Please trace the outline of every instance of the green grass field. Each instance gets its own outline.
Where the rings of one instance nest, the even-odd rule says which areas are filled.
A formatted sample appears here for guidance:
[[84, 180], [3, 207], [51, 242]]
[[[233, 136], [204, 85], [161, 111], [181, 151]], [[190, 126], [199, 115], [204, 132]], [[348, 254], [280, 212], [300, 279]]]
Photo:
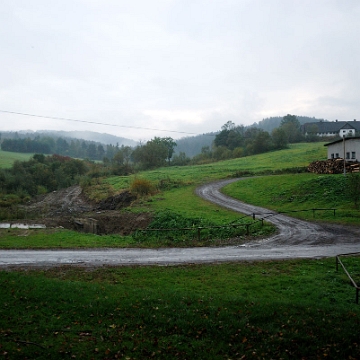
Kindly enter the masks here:
[[[318, 259], [157, 267], [105, 267], [97, 269], [85, 269], [70, 266], [50, 269], [0, 270], [0, 355], [6, 359], [237, 359], [360, 359], [360, 308], [355, 302], [355, 292], [343, 271], [336, 272], [334, 259]], [[172, 211], [184, 217], [200, 217], [219, 223], [236, 220], [240, 215], [219, 208], [196, 197], [193, 192], [197, 185], [208, 181], [245, 174], [258, 175], [277, 173], [304, 167], [311, 161], [326, 158], [322, 144], [299, 144], [288, 150], [190, 168], [165, 168], [136, 175], [167, 186], [157, 194], [139, 201], [132, 211]], [[351, 203], [341, 203], [342, 177], [295, 173], [245, 179], [224, 189], [231, 195], [260, 205], [279, 210], [321, 206], [352, 207]], [[6, 236], [0, 238], [3, 247], [29, 247], [33, 240], [34, 247], [60, 247], [131, 246], [133, 239], [113, 236], [99, 236], [54, 230], [49, 234], [40, 230], [3, 230]], [[356, 282], [360, 280], [359, 257], [343, 258], [345, 265]], [[113, 177], [106, 181], [118, 190], [128, 187], [133, 178]]]
[[30, 159], [34, 154], [23, 153], [9, 152], [0, 150], [0, 168], [10, 168], [16, 160], [21, 161], [26, 161]]
[[[63, 267], [54, 270], [0, 271], [0, 352], [4, 359], [214, 359], [355, 359], [360, 356], [359, 327], [360, 306], [355, 304], [355, 292], [342, 272], [336, 272], [334, 259], [231, 264], [160, 267], [124, 267], [89, 270], [73, 267]], [[359, 277], [359, 258], [343, 259], [354, 276]]]

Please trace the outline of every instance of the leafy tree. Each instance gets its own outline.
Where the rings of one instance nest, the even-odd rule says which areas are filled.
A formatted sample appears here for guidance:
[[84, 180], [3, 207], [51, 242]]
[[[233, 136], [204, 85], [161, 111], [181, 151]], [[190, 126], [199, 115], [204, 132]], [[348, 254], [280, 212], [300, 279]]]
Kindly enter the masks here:
[[227, 123], [222, 126], [222, 131], [218, 134], [215, 137], [214, 141], [214, 145], [217, 147], [225, 147], [231, 150], [235, 149], [237, 147], [241, 146], [243, 143], [244, 127], [242, 126], [235, 126], [235, 125], [232, 121], [228, 121]]
[[288, 144], [287, 134], [286, 133], [284, 129], [280, 127], [281, 128], [275, 128], [272, 132], [271, 134], [273, 146], [274, 146], [274, 149], [283, 149], [287, 148]]
[[87, 157], [90, 159], [95, 160], [97, 157], [97, 149], [95, 143], [90, 143], [87, 149]]
[[302, 140], [302, 135], [300, 131], [300, 123], [295, 115], [286, 114], [288, 115], [284, 116], [281, 122], [281, 126], [280, 126], [285, 132], [287, 137], [287, 141], [290, 143], [294, 143], [298, 142]]
[[286, 124], [290, 123], [294, 124], [296, 128], [300, 128], [300, 123], [295, 115], [288, 114], [282, 118], [280, 126], [282, 126]]
[[141, 168], [145, 169], [149, 169], [164, 166], [168, 157], [168, 149], [163, 142], [158, 141], [156, 137], [155, 139], [149, 141], [144, 145], [140, 145], [133, 150], [132, 157], [134, 162], [138, 164]]
[[173, 156], [172, 165], [175, 166], [182, 166], [187, 165], [189, 164], [191, 160], [190, 158], [186, 156], [185, 152], [180, 152], [180, 153]]
[[307, 132], [306, 141], [311, 142], [315, 142], [319, 140], [319, 136], [317, 136], [317, 134], [319, 130], [317, 125], [315, 123], [307, 128]]
[[272, 149], [272, 144], [271, 137], [269, 133], [265, 131], [260, 131], [256, 136], [254, 140], [253, 139], [252, 148], [253, 154], [258, 154], [263, 153], [268, 151]]
[[177, 146], [176, 142], [170, 137], [161, 138], [157, 137], [150, 141], [153, 142], [159, 145], [160, 145], [164, 146], [167, 150], [167, 157], [168, 163], [170, 166], [170, 161], [173, 155], [175, 147]]

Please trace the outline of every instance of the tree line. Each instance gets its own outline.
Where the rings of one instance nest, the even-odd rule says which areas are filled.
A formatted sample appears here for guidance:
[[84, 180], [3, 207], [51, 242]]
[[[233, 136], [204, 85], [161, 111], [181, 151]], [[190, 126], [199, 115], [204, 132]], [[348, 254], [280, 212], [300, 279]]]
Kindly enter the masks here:
[[[289, 144], [306, 140], [300, 131], [300, 123], [295, 115], [288, 114], [282, 118], [280, 126], [274, 129], [270, 133], [257, 127], [246, 127], [242, 125], [237, 125], [231, 121], [224, 124], [219, 132], [215, 135], [212, 144], [201, 147], [201, 152], [191, 158], [183, 151], [175, 153], [177, 143], [170, 137], [156, 137], [135, 147], [114, 145], [103, 145], [95, 142], [83, 141], [77, 139], [68, 141], [60, 137], [56, 139], [49, 137], [41, 137], [21, 139], [3, 139], [1, 149], [7, 151], [32, 152], [46, 154], [55, 154], [77, 158], [102, 161], [105, 167], [111, 173], [119, 175], [125, 175], [138, 170], [151, 169], [163, 166], [177, 166], [190, 165], [241, 157], [287, 148]], [[307, 140], [316, 141], [314, 137], [308, 137]]]
[[6, 138], [1, 141], [1, 150], [6, 151], [28, 153], [56, 154], [60, 155], [93, 160], [103, 160], [104, 157], [112, 158], [119, 149], [119, 145], [104, 145], [99, 143], [76, 139], [72, 140], [67, 140], [60, 137], [56, 139], [49, 137], [41, 137], [39, 136], [33, 139], [29, 138]]

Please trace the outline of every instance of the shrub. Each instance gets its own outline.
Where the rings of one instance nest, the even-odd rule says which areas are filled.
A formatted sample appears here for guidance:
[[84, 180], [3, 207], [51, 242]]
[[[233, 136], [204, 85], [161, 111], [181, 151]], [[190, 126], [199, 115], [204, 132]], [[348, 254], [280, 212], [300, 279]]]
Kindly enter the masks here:
[[130, 187], [130, 191], [134, 194], [141, 196], [149, 195], [155, 193], [155, 188], [153, 184], [149, 180], [145, 179], [136, 179], [131, 183]]

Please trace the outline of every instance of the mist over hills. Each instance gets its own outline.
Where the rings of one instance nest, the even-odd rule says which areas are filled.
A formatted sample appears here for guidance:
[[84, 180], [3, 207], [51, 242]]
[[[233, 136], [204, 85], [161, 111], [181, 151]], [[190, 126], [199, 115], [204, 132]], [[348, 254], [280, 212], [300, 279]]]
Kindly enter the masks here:
[[[22, 131], [5, 131], [1, 132], [1, 139], [10, 138], [27, 138], [34, 139], [44, 137], [50, 137], [56, 139], [61, 138], [66, 140], [69, 142], [72, 140], [77, 140], [106, 145], [136, 147], [139, 143], [139, 142], [126, 138], [106, 133], [101, 133], [89, 131], [64, 131], [42, 130], [35, 131], [29, 130], [24, 130]], [[211, 149], [214, 140], [218, 132], [213, 132], [184, 137], [176, 140], [175, 154], [184, 153], [186, 156], [191, 158], [196, 155], [201, 153], [203, 148], [209, 147]], [[256, 127], [268, 132], [271, 133], [274, 129], [279, 127], [283, 118], [281, 115], [276, 117], [265, 118], [260, 121], [244, 127], [247, 128]], [[308, 122], [327, 121], [327, 120], [313, 117], [301, 116], [296, 116], [301, 125]]]
[[[275, 116], [277, 117], [273, 117], [265, 118], [258, 122], [253, 123], [250, 127], [256, 127], [268, 132], [271, 133], [271, 131], [280, 126], [283, 118], [282, 116]], [[320, 118], [311, 117], [303, 116], [296, 116], [301, 126], [302, 125], [311, 122], [328, 121], [328, 120]]]
[[89, 131], [65, 131], [43, 130], [34, 131], [30, 130], [22, 130], [20, 131], [2, 131], [1, 134], [2, 139], [9, 138], [9, 139], [18, 138], [27, 138], [34, 139], [40, 137], [49, 137], [57, 139], [57, 138], [82, 140], [99, 143], [106, 145], [121, 145], [134, 147], [139, 143], [133, 140], [105, 133], [100, 133]]

